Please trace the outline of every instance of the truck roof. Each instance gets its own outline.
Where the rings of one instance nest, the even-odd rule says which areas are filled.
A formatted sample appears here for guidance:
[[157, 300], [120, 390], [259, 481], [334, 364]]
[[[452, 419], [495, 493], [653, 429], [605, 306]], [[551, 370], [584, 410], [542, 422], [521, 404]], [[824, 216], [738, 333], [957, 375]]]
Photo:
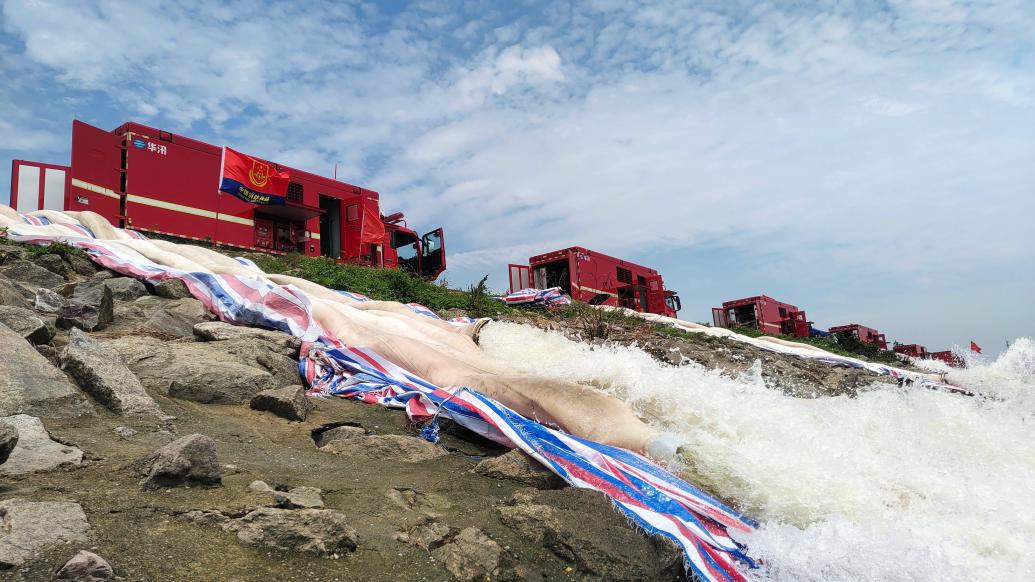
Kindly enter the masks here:
[[530, 265], [553, 260], [566, 256], [570, 253], [574, 252], [587, 254], [594, 258], [609, 260], [623, 266], [631, 267], [639, 271], [644, 271], [650, 274], [658, 274], [658, 272], [654, 269], [624, 260], [599, 252], [578, 246], [570, 247], [533, 256], [529, 260]]
[[799, 309], [794, 305], [780, 301], [766, 295], [759, 295], [746, 298], [726, 301], [722, 304], [724, 308], [732, 307], [754, 303], [761, 301], [771, 302], [777, 304], [790, 308], [795, 311]]

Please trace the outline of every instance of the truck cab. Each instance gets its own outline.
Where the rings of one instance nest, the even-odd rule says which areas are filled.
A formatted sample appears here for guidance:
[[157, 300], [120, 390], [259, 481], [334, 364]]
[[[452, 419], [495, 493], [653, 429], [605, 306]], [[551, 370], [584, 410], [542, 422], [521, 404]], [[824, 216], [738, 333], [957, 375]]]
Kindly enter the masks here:
[[433, 280], [446, 269], [443, 228], [437, 228], [421, 236], [414, 231], [406, 227], [402, 213], [395, 213], [383, 218], [387, 235], [388, 247], [384, 252], [384, 266], [404, 269], [420, 277]]

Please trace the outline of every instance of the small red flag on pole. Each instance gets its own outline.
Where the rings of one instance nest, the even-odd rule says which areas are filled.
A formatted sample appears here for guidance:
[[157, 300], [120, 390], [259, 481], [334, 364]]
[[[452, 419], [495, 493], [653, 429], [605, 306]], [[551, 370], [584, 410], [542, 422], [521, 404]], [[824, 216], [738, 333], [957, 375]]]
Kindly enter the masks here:
[[978, 353], [980, 354], [982, 350], [981, 349], [974, 341], [970, 341], [970, 350], [973, 352]]

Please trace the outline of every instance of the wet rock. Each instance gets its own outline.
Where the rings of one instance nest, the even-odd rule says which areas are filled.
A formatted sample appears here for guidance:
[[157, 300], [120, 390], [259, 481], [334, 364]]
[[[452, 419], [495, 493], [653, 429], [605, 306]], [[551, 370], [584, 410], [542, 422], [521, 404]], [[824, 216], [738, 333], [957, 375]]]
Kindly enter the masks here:
[[395, 536], [396, 540], [427, 550], [434, 549], [442, 545], [449, 536], [451, 532], [450, 527], [432, 519], [428, 519], [406, 530], [398, 532]]
[[345, 441], [353, 438], [366, 436], [369, 433], [363, 428], [358, 426], [345, 425], [338, 426], [319, 432], [314, 435], [314, 439], [318, 447], [323, 447], [335, 441]]
[[304, 421], [309, 413], [314, 407], [307, 396], [303, 387], [301, 385], [263, 391], [253, 397], [250, 402], [250, 407], [255, 410], [270, 412], [280, 417], [293, 421]]
[[0, 324], [0, 416], [22, 413], [45, 417], [70, 417], [93, 414], [92, 407], [79, 389], [19, 334]]
[[274, 506], [286, 509], [306, 509], [323, 508], [322, 490], [314, 487], [302, 486], [292, 488], [284, 487], [275, 488], [262, 481], [253, 481], [249, 486], [250, 491], [269, 495], [272, 500]]
[[19, 434], [16, 428], [11, 424], [0, 422], [0, 465], [6, 462], [18, 442]]
[[88, 331], [95, 331], [103, 329], [112, 322], [114, 305], [111, 291], [103, 282], [89, 281], [77, 285], [66, 306], [60, 311], [57, 321], [58, 326], [66, 329], [75, 327]]
[[65, 563], [55, 576], [55, 580], [68, 580], [74, 582], [97, 582], [110, 579], [114, 576], [114, 571], [105, 559], [91, 552], [85, 550], [81, 550]]
[[503, 524], [531, 542], [541, 546], [595, 578], [641, 580], [674, 579], [682, 570], [682, 555], [675, 545], [662, 538], [648, 538], [629, 526], [627, 520], [614, 510], [609, 500], [602, 494], [584, 489], [568, 488], [563, 490], [549, 491], [524, 490], [521, 495], [516, 494], [511, 504], [498, 507], [497, 511]]
[[0, 322], [23, 337], [27, 341], [33, 344], [45, 344], [53, 337], [55, 329], [39, 317], [32, 311], [23, 307], [0, 305]]
[[5, 277], [0, 276], [0, 305], [5, 305], [26, 308], [31, 306], [30, 302], [25, 296], [16, 284]]
[[17, 498], [0, 501], [0, 570], [16, 567], [33, 558], [38, 553], [54, 545], [86, 542], [90, 526], [82, 509], [78, 503], [70, 502], [34, 502]]
[[51, 272], [60, 276], [64, 279], [67, 279], [70, 270], [69, 266], [60, 255], [49, 253], [38, 256], [33, 261], [34, 263], [46, 269]]
[[26, 260], [17, 260], [0, 267], [0, 272], [8, 278], [12, 280], [25, 283], [34, 287], [51, 288], [57, 287], [65, 282], [64, 277], [53, 272], [44, 267], [39, 265], [34, 262]]
[[368, 435], [342, 440], [334, 440], [319, 448], [323, 451], [342, 454], [351, 457], [364, 457], [382, 459], [393, 459], [397, 461], [412, 463], [432, 460], [449, 454], [446, 450], [421, 438], [399, 435]]
[[165, 445], [135, 464], [135, 468], [143, 477], [140, 483], [143, 488], [150, 489], [196, 484], [203, 485], [215, 485], [221, 483], [220, 466], [218, 462], [215, 443], [210, 437], [199, 434], [191, 434]]
[[464, 580], [485, 579], [497, 575], [502, 549], [497, 543], [489, 538], [479, 529], [473, 527], [469, 527], [462, 530], [457, 536], [447, 543], [432, 551], [432, 556], [443, 564], [448, 571], [457, 579]]
[[37, 311], [49, 314], [57, 314], [66, 307], [67, 303], [66, 298], [51, 290], [47, 289], [38, 289], [35, 293], [33, 301], [33, 308]]
[[124, 301], [129, 301], [148, 294], [147, 289], [144, 284], [135, 279], [127, 277], [115, 277], [107, 279], [102, 282], [111, 292], [114, 299]]
[[241, 340], [187, 343], [167, 342], [147, 337], [132, 337], [105, 342], [118, 352], [126, 364], [148, 389], [157, 390], [170, 396], [210, 404], [244, 404], [261, 391], [298, 384], [298, 363], [274, 351], [268, 346], [260, 342]]
[[14, 415], [0, 418], [0, 423], [10, 425], [16, 429], [18, 436], [17, 444], [10, 453], [6, 462], [0, 466], [0, 475], [18, 475], [51, 470], [63, 467], [80, 465], [84, 455], [79, 448], [53, 440], [40, 419], [32, 416], [24, 415]]
[[155, 402], [147, 393], [137, 378], [121, 361], [117, 352], [94, 340], [86, 333], [78, 329], [72, 329], [69, 334], [68, 343], [61, 354], [62, 368], [74, 378], [81, 388], [112, 412], [122, 415], [152, 415], [161, 418], [167, 418]]
[[184, 283], [177, 279], [169, 279], [154, 285], [154, 293], [158, 296], [169, 299], [178, 299], [191, 297], [190, 291]]
[[251, 339], [263, 342], [273, 347], [286, 356], [297, 357], [301, 343], [300, 339], [283, 332], [243, 326], [237, 326], [218, 321], [198, 323], [193, 329], [194, 336], [206, 341], [222, 341], [238, 339]]
[[516, 449], [497, 457], [485, 459], [475, 466], [474, 472], [487, 477], [510, 480], [541, 489], [556, 489], [567, 485], [563, 480], [530, 456], [519, 449]]
[[239, 519], [230, 521], [224, 525], [225, 529], [236, 532], [238, 538], [247, 544], [274, 548], [287, 551], [312, 553], [323, 556], [332, 556], [354, 551], [357, 546], [357, 535], [355, 530], [350, 527], [344, 514], [335, 510], [323, 509], [307, 509], [293, 510], [274, 508], [259, 508]]

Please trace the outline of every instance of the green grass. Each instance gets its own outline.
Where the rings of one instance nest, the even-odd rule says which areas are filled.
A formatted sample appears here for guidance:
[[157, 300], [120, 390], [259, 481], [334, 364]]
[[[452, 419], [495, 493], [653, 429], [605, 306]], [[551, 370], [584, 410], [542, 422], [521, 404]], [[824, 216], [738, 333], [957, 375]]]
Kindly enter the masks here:
[[[802, 338], [785, 335], [777, 335], [771, 336], [790, 341], [810, 345], [841, 355], [877, 362], [895, 365], [902, 365], [906, 363], [901, 356], [889, 350], [882, 350], [871, 344], [864, 343], [848, 334], [840, 333], [827, 338], [817, 337]], [[733, 331], [751, 337], [767, 336], [754, 327], [734, 327]]]

